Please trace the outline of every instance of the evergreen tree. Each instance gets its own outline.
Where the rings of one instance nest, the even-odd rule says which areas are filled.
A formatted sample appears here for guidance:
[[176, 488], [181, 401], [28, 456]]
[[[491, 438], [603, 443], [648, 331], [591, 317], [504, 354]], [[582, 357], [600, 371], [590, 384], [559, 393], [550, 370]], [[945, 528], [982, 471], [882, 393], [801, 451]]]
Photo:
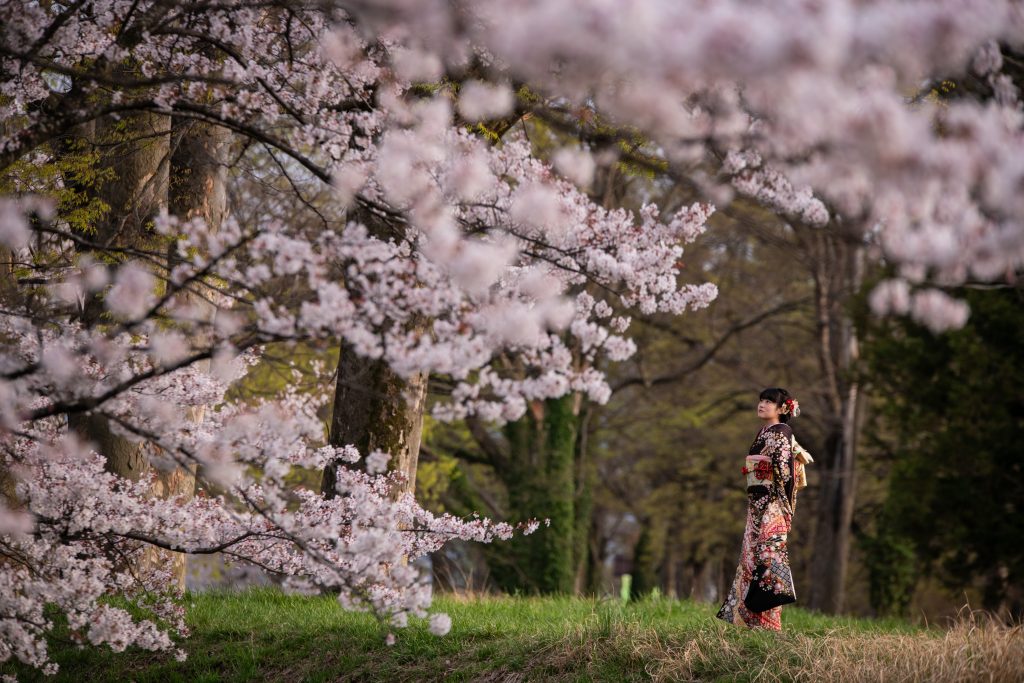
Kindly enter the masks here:
[[918, 575], [914, 568], [934, 573], [949, 589], [960, 590], [973, 585], [981, 590], [985, 609], [1007, 608], [1020, 615], [1024, 582], [1024, 516], [1020, 515], [1024, 492], [1019, 440], [1024, 429], [1024, 290], [1018, 288], [963, 291], [972, 314], [965, 328], [937, 335], [910, 321], [872, 322], [865, 357], [869, 376], [879, 400], [881, 426], [894, 461], [889, 494], [874, 535], [865, 538], [874, 607], [881, 612], [899, 612], [907, 606]]

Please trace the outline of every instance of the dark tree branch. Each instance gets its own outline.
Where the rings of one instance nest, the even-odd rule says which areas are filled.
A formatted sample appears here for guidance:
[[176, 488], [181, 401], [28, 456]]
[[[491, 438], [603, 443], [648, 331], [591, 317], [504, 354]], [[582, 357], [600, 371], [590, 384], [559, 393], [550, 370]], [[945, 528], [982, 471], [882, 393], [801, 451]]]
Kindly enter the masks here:
[[509, 455], [501, 443], [492, 436], [482, 421], [477, 416], [471, 416], [466, 418], [465, 422], [473, 438], [480, 446], [489, 464], [499, 469], [507, 469]]
[[618, 382], [613, 388], [613, 393], [631, 386], [640, 385], [648, 387], [674, 383], [682, 380], [699, 370], [712, 360], [716, 355], [732, 337], [744, 330], [757, 325], [769, 318], [808, 302], [809, 298], [802, 298], [791, 301], [785, 301], [732, 326], [705, 351], [699, 359], [680, 370], [651, 379], [646, 379], [642, 377], [631, 377]]

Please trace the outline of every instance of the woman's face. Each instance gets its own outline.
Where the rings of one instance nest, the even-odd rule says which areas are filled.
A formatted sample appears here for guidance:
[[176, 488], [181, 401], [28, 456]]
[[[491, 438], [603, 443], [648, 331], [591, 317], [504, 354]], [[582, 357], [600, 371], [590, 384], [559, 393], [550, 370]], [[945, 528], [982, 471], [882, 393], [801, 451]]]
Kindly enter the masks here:
[[779, 406], [776, 405], [775, 402], [768, 399], [760, 399], [757, 406], [757, 414], [759, 418], [769, 420], [778, 420], [780, 415], [779, 410]]

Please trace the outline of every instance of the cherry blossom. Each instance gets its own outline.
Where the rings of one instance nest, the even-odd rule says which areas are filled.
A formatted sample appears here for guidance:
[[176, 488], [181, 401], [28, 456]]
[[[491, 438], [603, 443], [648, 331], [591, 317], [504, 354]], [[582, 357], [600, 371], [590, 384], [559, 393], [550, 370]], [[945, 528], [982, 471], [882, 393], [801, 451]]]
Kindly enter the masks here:
[[495, 118], [508, 114], [511, 110], [514, 103], [512, 93], [508, 87], [500, 84], [494, 86], [476, 81], [469, 81], [464, 83], [459, 95], [458, 108], [460, 115], [466, 119], [472, 121]]
[[429, 630], [432, 633], [439, 636], [445, 636], [451, 629], [451, 619], [447, 614], [441, 613], [437, 613], [430, 616]]

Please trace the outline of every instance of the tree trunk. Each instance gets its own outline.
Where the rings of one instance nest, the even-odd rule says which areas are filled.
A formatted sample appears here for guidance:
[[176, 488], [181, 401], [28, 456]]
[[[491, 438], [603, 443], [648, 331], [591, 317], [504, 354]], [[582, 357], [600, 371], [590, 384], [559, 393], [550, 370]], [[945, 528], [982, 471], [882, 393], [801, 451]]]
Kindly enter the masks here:
[[575, 445], [574, 469], [575, 473], [573, 562], [575, 569], [573, 592], [577, 595], [592, 591], [594, 580], [594, 559], [590, 551], [593, 528], [593, 495], [595, 471], [589, 457], [588, 449], [589, 441], [589, 427], [593, 410], [580, 395], [575, 399], [583, 404], [580, 410], [578, 434]]
[[[90, 142], [107, 146], [100, 161], [100, 172], [109, 171], [110, 175], [95, 192], [110, 208], [95, 226], [95, 235], [88, 236], [98, 244], [117, 246], [137, 246], [146, 241], [147, 222], [166, 204], [168, 171], [168, 146], [169, 118], [142, 112], [116, 121], [110, 118], [98, 120], [93, 125], [79, 129], [76, 133]], [[75, 413], [69, 416], [69, 427], [94, 445], [105, 458], [108, 471], [137, 482], [148, 468], [142, 441], [130, 440], [112, 432], [108, 420], [100, 415]], [[101, 296], [93, 295], [87, 298], [80, 320], [87, 328], [99, 324], [104, 310]]]
[[632, 567], [631, 597], [641, 597], [651, 593], [653, 589], [659, 585], [659, 566], [665, 559], [657, 553], [656, 542], [651, 524], [652, 520], [646, 519], [641, 521], [641, 530], [634, 548]]
[[604, 559], [601, 526], [597, 518], [591, 510], [587, 549], [589, 556], [586, 566], [587, 568], [585, 581], [581, 593], [592, 596], [597, 596], [605, 594], [611, 589], [610, 577], [606, 571], [603, 563]]
[[578, 538], [575, 505], [576, 484], [574, 474], [578, 425], [574, 396], [568, 395], [561, 398], [532, 403], [527, 416], [504, 427], [510, 449], [505, 468], [499, 475], [508, 488], [511, 518], [521, 520], [533, 517], [550, 520], [550, 524], [544, 524], [532, 535], [515, 537], [508, 545], [508, 565], [492, 567], [496, 581], [506, 590], [520, 589], [542, 594], [569, 593], [575, 589], [577, 570], [574, 560]]
[[[861, 411], [860, 387], [852, 371], [859, 357], [859, 344], [854, 325], [842, 307], [848, 295], [858, 291], [863, 280], [865, 254], [862, 246], [846, 247], [839, 245], [841, 273], [838, 292], [828, 284], [831, 274], [822, 276], [817, 284], [819, 289], [818, 308], [821, 356], [829, 387], [832, 428], [826, 442], [825, 455], [819, 473], [821, 483], [817, 510], [809, 607], [835, 614], [843, 610], [851, 539], [851, 527], [856, 491], [856, 454]], [[833, 342], [831, 330], [837, 330], [839, 339]], [[822, 268], [827, 268], [826, 260], [822, 258]]]
[[[222, 127], [192, 120], [175, 118], [172, 123], [168, 212], [182, 220], [203, 219], [211, 235], [219, 232], [227, 209], [225, 155], [231, 132]], [[156, 479], [152, 494], [162, 498], [178, 498], [185, 502], [191, 500], [195, 492], [197, 465], [193, 463], [186, 466], [177, 465], [172, 462], [155, 468]], [[150, 560], [153, 564], [168, 564], [174, 580], [182, 591], [186, 586], [186, 554], [152, 548]], [[200, 324], [212, 324], [216, 310], [202, 295], [184, 294], [184, 299], [193, 309]], [[196, 423], [203, 421], [205, 406], [196, 406], [188, 410], [187, 419]], [[203, 347], [211, 341], [208, 331], [200, 327], [195, 343]], [[201, 369], [208, 369], [210, 361], [200, 361]], [[175, 252], [172, 245], [169, 256]]]
[[[334, 446], [354, 445], [361, 454], [360, 466], [371, 452], [379, 450], [392, 456], [388, 466], [402, 475], [402, 484], [392, 493], [396, 496], [414, 492], [426, 397], [427, 377], [423, 374], [417, 374], [407, 380], [394, 373], [385, 361], [359, 357], [348, 343], [342, 343], [339, 358], [337, 384], [330, 431], [330, 444]], [[325, 467], [321, 490], [330, 499], [338, 494], [336, 477], [338, 464]]]
[[[212, 233], [219, 230], [226, 210], [224, 154], [229, 137], [228, 129], [184, 119], [172, 121], [166, 116], [142, 114], [116, 121], [104, 119], [85, 132], [95, 143], [110, 146], [101, 159], [101, 168], [111, 170], [113, 177], [98, 188], [97, 195], [111, 208], [96, 227], [95, 240], [100, 244], [116, 246], [146, 246], [150, 239], [147, 224], [164, 205], [174, 215], [184, 220], [203, 218]], [[151, 494], [160, 497], [180, 497], [187, 501], [195, 492], [195, 466], [183, 467], [172, 464], [151, 467], [161, 460], [149, 445], [114, 434], [107, 419], [97, 414], [77, 414], [69, 417], [69, 426], [89, 441], [105, 456], [107, 470], [136, 482], [152, 470], [156, 477]], [[144, 567], [150, 569], [160, 566], [169, 569], [178, 588], [185, 589], [185, 555], [153, 548], [147, 550], [143, 560]], [[102, 300], [95, 295], [88, 300], [82, 316], [84, 324], [91, 326], [100, 323], [103, 310]], [[201, 317], [212, 323], [214, 310], [202, 297], [185, 295]], [[189, 409], [188, 418], [197, 422], [203, 419], [203, 407]]]
[[663, 566], [663, 595], [676, 600], [679, 596], [679, 563], [677, 555], [678, 549], [678, 531], [674, 522], [669, 525], [666, 533]]
[[698, 601], [708, 603], [717, 603], [720, 597], [716, 580], [720, 573], [721, 558], [710, 559], [694, 564], [694, 573], [693, 586], [690, 592], [690, 597]]

